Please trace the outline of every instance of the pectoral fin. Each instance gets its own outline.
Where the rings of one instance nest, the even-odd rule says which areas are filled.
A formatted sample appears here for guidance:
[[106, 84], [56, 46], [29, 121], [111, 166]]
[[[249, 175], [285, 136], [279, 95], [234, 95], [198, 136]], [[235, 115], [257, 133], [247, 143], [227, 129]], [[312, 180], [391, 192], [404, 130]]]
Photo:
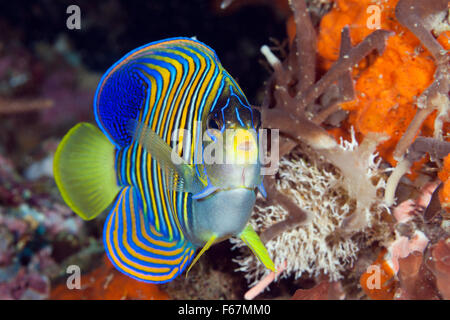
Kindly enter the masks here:
[[130, 120], [129, 125], [129, 129], [137, 143], [141, 146], [157, 161], [161, 168], [165, 171], [169, 189], [184, 192], [194, 192], [199, 189], [195, 184], [197, 180], [193, 166], [186, 163], [176, 152], [172, 152], [172, 148], [157, 134], [145, 124], [135, 120]]
[[215, 241], [217, 238], [216, 234], [210, 237], [210, 238], [208, 241], [197, 255], [192, 262], [186, 272], [186, 278], [190, 270], [195, 264], [198, 260], [211, 246]]
[[273, 271], [276, 271], [273, 261], [270, 257], [268, 252], [261, 240], [250, 224], [248, 224], [244, 230], [238, 235], [246, 244], [252, 251], [255, 255], [264, 265], [264, 266]]

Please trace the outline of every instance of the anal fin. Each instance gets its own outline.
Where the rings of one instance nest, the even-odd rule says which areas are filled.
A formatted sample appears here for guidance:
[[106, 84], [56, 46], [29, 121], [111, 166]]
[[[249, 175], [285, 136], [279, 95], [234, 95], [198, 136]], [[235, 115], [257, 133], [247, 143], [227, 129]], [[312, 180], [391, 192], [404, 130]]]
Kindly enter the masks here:
[[104, 246], [110, 260], [119, 271], [137, 280], [153, 283], [162, 283], [170, 281], [183, 272], [193, 257], [196, 248], [185, 239], [169, 239], [154, 228], [147, 218], [149, 214], [143, 214], [141, 199], [138, 195], [135, 188], [127, 185], [118, 196], [116, 202], [105, 223], [104, 230]]

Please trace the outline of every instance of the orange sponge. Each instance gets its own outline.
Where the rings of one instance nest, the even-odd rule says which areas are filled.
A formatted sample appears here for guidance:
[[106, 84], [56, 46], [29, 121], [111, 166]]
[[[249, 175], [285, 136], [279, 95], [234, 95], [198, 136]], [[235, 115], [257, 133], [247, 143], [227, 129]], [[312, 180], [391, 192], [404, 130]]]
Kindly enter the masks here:
[[[433, 82], [436, 66], [429, 52], [421, 46], [420, 41], [409, 30], [405, 28], [396, 20], [394, 11], [398, 0], [391, 0], [381, 1], [377, 4], [370, 0], [336, 0], [336, 6], [321, 19], [318, 41], [318, 50], [322, 60], [322, 68], [327, 69], [338, 59], [340, 43], [340, 34], [343, 27], [349, 25], [352, 45], [357, 44], [373, 31], [368, 23], [375, 12], [367, 9], [374, 4], [380, 14], [380, 28], [394, 31], [395, 35], [389, 38], [385, 51], [381, 56], [375, 55], [370, 56], [353, 69], [353, 76], [355, 80], [356, 100], [341, 104], [342, 109], [350, 111], [348, 124], [343, 127], [354, 126], [356, 131], [363, 137], [370, 132], [378, 132], [387, 134], [390, 138], [379, 146], [378, 150], [381, 156], [392, 165], [396, 164], [392, 154], [399, 140], [406, 130], [417, 110], [416, 100], [425, 89]], [[432, 113], [423, 124], [420, 135], [429, 136], [433, 134], [436, 113]], [[440, 34], [438, 40], [444, 47], [448, 48], [448, 32]]]
[[68, 289], [65, 283], [62, 284], [53, 289], [49, 299], [58, 300], [166, 300], [170, 297], [158, 288], [157, 284], [151, 284], [137, 281], [121, 273], [113, 266], [105, 255], [103, 264], [99, 267], [88, 274], [81, 277], [81, 289]]
[[439, 175], [440, 180], [444, 182], [443, 188], [441, 189], [439, 193], [439, 197], [441, 202], [441, 206], [450, 212], [450, 155], [446, 155], [448, 156], [444, 159], [444, 165], [443, 170], [439, 172], [438, 177]]
[[[394, 296], [397, 282], [394, 278], [395, 273], [389, 264], [385, 259], [385, 255], [387, 254], [387, 250], [383, 248], [379, 255], [377, 259], [367, 270], [360, 278], [360, 284], [365, 293], [373, 300], [392, 300]], [[371, 279], [375, 279], [374, 281]]]

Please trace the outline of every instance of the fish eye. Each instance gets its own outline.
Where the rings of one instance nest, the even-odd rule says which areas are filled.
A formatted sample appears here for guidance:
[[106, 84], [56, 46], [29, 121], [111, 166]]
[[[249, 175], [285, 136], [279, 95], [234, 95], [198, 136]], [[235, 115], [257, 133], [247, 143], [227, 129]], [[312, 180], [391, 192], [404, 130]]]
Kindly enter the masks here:
[[213, 129], [220, 130], [220, 125], [216, 118], [215, 119], [214, 115], [209, 115], [207, 121], [207, 129]]

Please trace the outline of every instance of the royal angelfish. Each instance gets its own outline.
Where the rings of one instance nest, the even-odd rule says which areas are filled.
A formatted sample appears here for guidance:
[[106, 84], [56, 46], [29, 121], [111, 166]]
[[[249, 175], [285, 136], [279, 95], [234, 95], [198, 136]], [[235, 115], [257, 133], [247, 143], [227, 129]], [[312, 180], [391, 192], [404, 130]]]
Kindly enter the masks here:
[[[265, 193], [260, 172], [259, 137], [260, 113], [251, 107], [238, 85], [222, 66], [215, 52], [203, 43], [189, 38], [172, 38], [142, 46], [127, 54], [110, 68], [99, 82], [94, 101], [94, 111], [98, 128], [88, 123], [81, 123], [72, 128], [65, 136], [57, 149], [54, 160], [55, 180], [64, 199], [73, 211], [87, 221], [106, 211], [110, 212], [104, 225], [103, 238], [106, 254], [117, 269], [129, 276], [142, 281], [160, 283], [172, 280], [188, 266], [192, 267], [200, 256], [213, 244], [233, 236], [241, 238], [268, 269], [275, 270], [274, 265], [265, 247], [248, 222], [255, 202], [257, 192]], [[220, 155], [229, 157], [230, 161], [217, 161]], [[212, 161], [206, 157], [206, 150], [216, 159]], [[203, 247], [193, 261], [195, 250]], [[231, 138], [221, 138], [231, 130]]]

